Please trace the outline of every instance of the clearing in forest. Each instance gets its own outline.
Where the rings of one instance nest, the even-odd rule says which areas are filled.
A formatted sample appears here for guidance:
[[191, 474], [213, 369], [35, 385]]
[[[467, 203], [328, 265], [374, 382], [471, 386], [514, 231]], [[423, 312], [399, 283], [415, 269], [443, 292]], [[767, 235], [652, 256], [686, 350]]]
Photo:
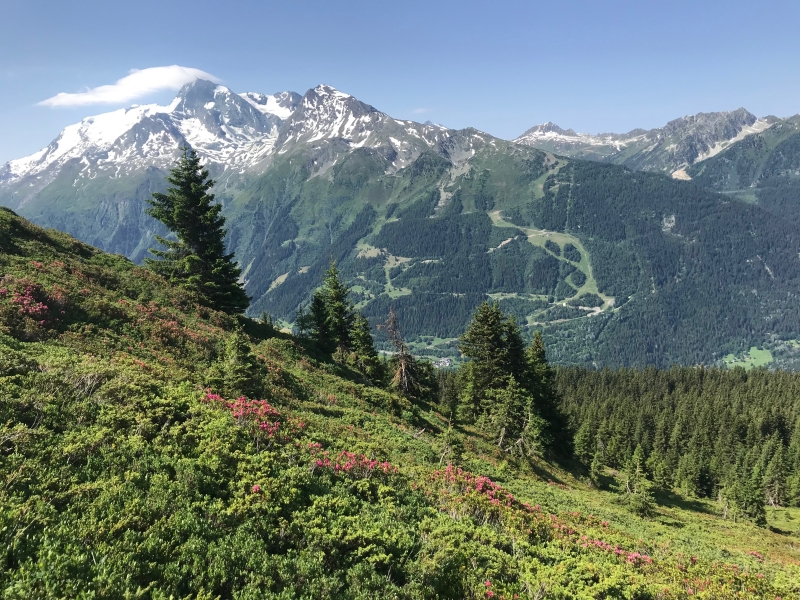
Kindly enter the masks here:
[[733, 368], [739, 366], [748, 370], [759, 367], [766, 366], [774, 360], [771, 351], [764, 348], [760, 349], [754, 346], [743, 356], [738, 356], [731, 354], [725, 356], [723, 360], [728, 368]]

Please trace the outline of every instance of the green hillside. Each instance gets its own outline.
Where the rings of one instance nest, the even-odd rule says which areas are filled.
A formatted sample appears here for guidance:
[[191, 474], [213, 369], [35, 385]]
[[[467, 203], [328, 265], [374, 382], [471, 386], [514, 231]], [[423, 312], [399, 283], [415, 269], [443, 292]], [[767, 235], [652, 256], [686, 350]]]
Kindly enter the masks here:
[[[795, 508], [766, 511], [774, 530], [722, 518], [720, 506], [708, 499], [662, 496], [652, 518], [641, 519], [616, 502], [617, 493], [590, 485], [579, 462], [559, 466], [534, 456], [529, 462], [501, 452], [480, 428], [461, 424], [451, 430], [439, 404], [415, 403], [372, 385], [318, 353], [312, 345], [245, 318], [237, 319], [200, 307], [191, 296], [119, 256], [108, 255], [58, 232], [43, 230], [5, 210], [0, 210], [0, 471], [0, 530], [5, 548], [0, 583], [5, 598], [328, 598], [790, 598], [800, 593], [800, 556], [789, 530], [800, 516]], [[618, 474], [611, 463], [601, 476], [609, 481]]]

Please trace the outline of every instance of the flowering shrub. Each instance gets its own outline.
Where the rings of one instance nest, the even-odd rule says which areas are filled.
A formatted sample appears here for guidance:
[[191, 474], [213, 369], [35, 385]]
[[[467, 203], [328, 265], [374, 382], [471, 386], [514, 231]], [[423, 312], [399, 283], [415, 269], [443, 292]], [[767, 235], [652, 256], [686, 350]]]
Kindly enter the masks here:
[[[33, 292], [39, 292], [38, 286], [30, 285], [24, 287], [24, 292], [15, 291], [11, 299], [11, 303], [19, 305], [20, 313], [37, 319], [43, 319], [49, 316], [49, 309], [47, 305], [36, 299]], [[45, 321], [43, 320], [39, 323], [44, 325]]]
[[263, 442], [271, 443], [275, 441], [281, 428], [281, 413], [265, 400], [250, 400], [243, 396], [231, 401], [226, 400], [219, 395], [214, 393], [207, 389], [203, 402], [216, 403], [223, 406], [230, 411], [231, 415], [237, 424], [248, 429], [253, 437], [258, 452]]
[[355, 479], [370, 479], [376, 474], [389, 475], [399, 473], [398, 468], [386, 461], [381, 462], [365, 455], [347, 451], [341, 451], [335, 458], [331, 458], [328, 451], [322, 451], [321, 444], [312, 442], [307, 445], [313, 458], [311, 466], [312, 472], [318, 469], [326, 469], [338, 474], [346, 474]]
[[66, 295], [63, 289], [56, 285], [50, 294], [39, 284], [27, 279], [16, 279], [8, 275], [0, 279], [0, 300], [6, 300], [7, 304], [0, 303], [0, 326], [4, 325], [14, 334], [24, 339], [41, 339], [44, 328], [51, 327], [60, 321], [67, 303]]
[[430, 477], [429, 485], [441, 510], [457, 520], [468, 518], [478, 524], [499, 526], [511, 535], [539, 541], [549, 540], [552, 536], [552, 528], [541, 511], [516, 500], [513, 495], [498, 484], [487, 477], [474, 474], [459, 467], [448, 464], [446, 468], [434, 471]]

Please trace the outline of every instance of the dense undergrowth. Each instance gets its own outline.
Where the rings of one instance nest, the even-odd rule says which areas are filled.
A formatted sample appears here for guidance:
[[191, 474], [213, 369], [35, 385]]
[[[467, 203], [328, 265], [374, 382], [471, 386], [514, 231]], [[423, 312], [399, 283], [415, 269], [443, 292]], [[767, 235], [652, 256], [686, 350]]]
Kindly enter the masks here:
[[612, 502], [612, 494], [592, 489], [561, 468], [542, 462], [517, 462], [501, 454], [481, 432], [468, 428], [451, 430], [434, 406], [418, 405], [365, 383], [355, 374], [323, 360], [301, 342], [249, 320], [240, 320], [200, 307], [186, 294], [121, 257], [101, 253], [62, 234], [41, 229], [0, 209], [0, 534], [3, 546], [0, 587], [5, 598], [327, 598], [791, 598], [800, 593], [800, 551], [791, 537], [716, 517], [709, 503], [662, 497], [656, 516], [644, 521]]

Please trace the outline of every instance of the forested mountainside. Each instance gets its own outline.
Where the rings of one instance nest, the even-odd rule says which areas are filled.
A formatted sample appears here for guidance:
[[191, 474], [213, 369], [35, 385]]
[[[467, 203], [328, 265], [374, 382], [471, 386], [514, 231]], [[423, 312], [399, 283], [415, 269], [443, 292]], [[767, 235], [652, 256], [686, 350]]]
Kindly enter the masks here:
[[513, 141], [565, 156], [623, 165], [634, 170], [671, 174], [678, 178], [686, 178], [683, 169], [717, 154], [729, 146], [746, 137], [763, 131], [779, 120], [775, 117], [758, 118], [741, 108], [731, 112], [701, 113], [678, 118], [659, 128], [649, 130], [635, 129], [625, 134], [603, 133], [595, 135], [577, 133], [571, 129], [565, 130], [550, 122], [529, 129]]
[[[528, 327], [543, 326], [555, 361], [613, 365], [716, 362], [724, 355], [776, 338], [793, 339], [797, 328], [794, 292], [798, 283], [795, 230], [757, 206], [733, 204], [696, 186], [657, 175], [634, 173], [619, 167], [563, 160], [533, 151], [495, 144], [479, 150], [461, 169], [439, 156], [427, 153], [399, 173], [352, 185], [353, 162], [362, 174], [381, 159], [366, 151], [353, 153], [334, 169], [330, 182], [314, 179], [284, 196], [292, 204], [285, 216], [271, 220], [277, 227], [297, 227], [277, 232], [271, 253], [264, 251], [263, 218], [231, 231], [238, 244], [252, 234], [262, 250], [248, 274], [256, 314], [264, 310], [289, 320], [333, 255], [357, 292], [363, 312], [376, 323], [392, 304], [403, 316], [402, 326], [409, 336], [430, 336], [431, 354], [448, 352], [448, 343], [465, 325], [475, 307], [489, 294]], [[335, 198], [338, 215], [309, 217], [320, 209], [319, 197]], [[342, 218], [339, 237], [329, 238], [326, 226]], [[260, 210], [253, 199], [244, 214]]]
[[[59, 232], [42, 229], [0, 208], [0, 476], [0, 532], [4, 545], [0, 582], [4, 598], [125, 597], [442, 598], [790, 598], [800, 594], [797, 545], [791, 542], [798, 518], [791, 477], [784, 478], [789, 491], [761, 513], [767, 526], [755, 526], [750, 485], [741, 497], [727, 494], [728, 504], [703, 498], [709, 487], [686, 488], [692, 460], [685, 459], [684, 437], [691, 457], [710, 445], [716, 425], [706, 415], [725, 415], [727, 447], [765, 440], [768, 473], [774, 473], [774, 449], [784, 446], [784, 468], [796, 461], [797, 375], [704, 370], [591, 372], [580, 369], [537, 373], [562, 396], [580, 454], [605, 452], [602, 461], [551, 463], [539, 452], [504, 452], [484, 426], [450, 413], [453, 372], [443, 372], [427, 395], [410, 398], [363, 378], [310, 341], [278, 333], [267, 324], [230, 316], [199, 305], [195, 296], [120, 256], [107, 254]], [[651, 473], [635, 457], [662, 447], [662, 416], [674, 403], [679, 409], [664, 461], [678, 453], [677, 490], [658, 467]], [[482, 408], [493, 415], [508, 394], [497, 393]], [[736, 425], [741, 407], [754, 421], [746, 432]], [[596, 446], [586, 443], [587, 428], [599, 418]], [[652, 408], [630, 405], [641, 392], [654, 401]], [[707, 472], [718, 475], [721, 465], [712, 454]], [[774, 479], [755, 480], [756, 494]], [[750, 406], [752, 393], [770, 403]]]
[[526, 334], [541, 326], [556, 362], [591, 365], [722, 364], [723, 358], [756, 347], [771, 347], [777, 365], [792, 366], [798, 362], [795, 340], [799, 338], [797, 234], [784, 215], [709, 192], [698, 183], [567, 158], [498, 139], [481, 132], [397, 120], [329, 86], [317, 86], [303, 96], [240, 94], [201, 80], [184, 88], [169, 107], [141, 107], [85, 120], [35, 156], [7, 164], [0, 176], [0, 201], [38, 223], [70, 232], [83, 240], [140, 261], [163, 228], [144, 213], [146, 198], [164, 188], [166, 171], [182, 143], [195, 146], [218, 181], [214, 191], [228, 221], [228, 247], [241, 265], [254, 316], [266, 312], [289, 326], [334, 257], [373, 326], [394, 306], [411, 346], [420, 354], [456, 357], [455, 338], [480, 302], [490, 297], [518, 319]]

